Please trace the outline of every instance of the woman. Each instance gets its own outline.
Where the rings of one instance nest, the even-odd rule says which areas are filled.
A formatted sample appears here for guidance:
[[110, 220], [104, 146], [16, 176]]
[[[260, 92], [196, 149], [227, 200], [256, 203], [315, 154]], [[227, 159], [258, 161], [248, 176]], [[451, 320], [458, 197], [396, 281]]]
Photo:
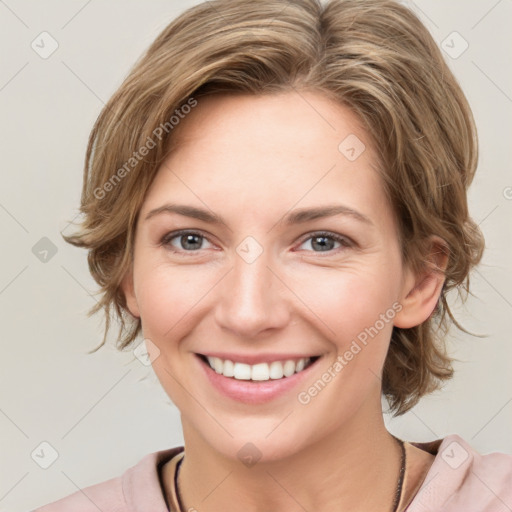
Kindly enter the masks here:
[[201, 511], [353, 511], [496, 510], [512, 506], [512, 457], [504, 454], [479, 455], [457, 435], [424, 444], [401, 441], [390, 434], [383, 423], [381, 398], [384, 394], [395, 414], [402, 414], [453, 374], [442, 340], [452, 316], [445, 297], [449, 289], [469, 289], [468, 273], [481, 259], [484, 243], [479, 229], [468, 215], [466, 192], [476, 170], [477, 140], [471, 112], [464, 96], [427, 30], [407, 8], [389, 0], [300, 0], [284, 4], [276, 0], [216, 0], [189, 9], [162, 32], [103, 110], [90, 137], [82, 198], [83, 226], [68, 242], [88, 249], [90, 270], [104, 293], [99, 307], [121, 318], [120, 347], [126, 347], [142, 335], [158, 379], [181, 413], [185, 446], [150, 454], [121, 477], [84, 489], [39, 511], [102, 510]]

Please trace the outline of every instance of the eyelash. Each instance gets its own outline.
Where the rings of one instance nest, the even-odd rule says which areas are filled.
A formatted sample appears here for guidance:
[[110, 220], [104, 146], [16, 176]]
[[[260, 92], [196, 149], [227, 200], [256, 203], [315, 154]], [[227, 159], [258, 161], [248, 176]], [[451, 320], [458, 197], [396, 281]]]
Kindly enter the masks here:
[[[309, 233], [300, 241], [299, 245], [303, 245], [307, 241], [311, 239], [325, 237], [333, 240], [341, 245], [340, 247], [325, 251], [315, 251], [310, 250], [306, 251], [321, 255], [324, 253], [328, 256], [338, 253], [341, 250], [357, 246], [350, 238], [332, 232], [324, 231], [319, 231], [317, 232]], [[195, 253], [199, 253], [201, 249], [188, 251], [183, 249], [179, 250], [174, 248], [171, 244], [171, 241], [179, 237], [189, 235], [196, 235], [206, 240], [210, 243], [212, 243], [207, 237], [199, 231], [184, 230], [168, 233], [162, 237], [160, 244], [161, 246], [165, 247], [175, 254], [185, 257], [189, 257], [187, 253], [191, 255]]]

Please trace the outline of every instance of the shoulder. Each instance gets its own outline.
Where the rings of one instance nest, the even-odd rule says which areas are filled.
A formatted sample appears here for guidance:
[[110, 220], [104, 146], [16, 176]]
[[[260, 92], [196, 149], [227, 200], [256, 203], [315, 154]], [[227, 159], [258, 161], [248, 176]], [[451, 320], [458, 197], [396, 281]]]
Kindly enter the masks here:
[[448, 512], [454, 512], [462, 510], [476, 510], [483, 512], [501, 510], [504, 505], [512, 509], [512, 455], [501, 453], [480, 454], [458, 435], [450, 435], [442, 439], [428, 443], [412, 443], [417, 447], [435, 455], [435, 459], [422, 485], [413, 501], [407, 509], [407, 512], [417, 512], [429, 510], [442, 510]]
[[122, 488], [122, 477], [118, 477], [110, 480], [81, 489], [72, 494], [57, 501], [37, 509], [33, 512], [97, 512], [98, 510], [109, 510], [109, 512], [123, 512], [127, 510]]
[[153, 512], [168, 512], [164, 499], [160, 482], [159, 469], [162, 464], [183, 451], [183, 446], [170, 449], [156, 452], [147, 455], [135, 465], [127, 470], [120, 476], [79, 490], [74, 493], [55, 502], [36, 509], [32, 512], [97, 512], [101, 510], [112, 512], [128, 512], [134, 510], [141, 510], [149, 506]]

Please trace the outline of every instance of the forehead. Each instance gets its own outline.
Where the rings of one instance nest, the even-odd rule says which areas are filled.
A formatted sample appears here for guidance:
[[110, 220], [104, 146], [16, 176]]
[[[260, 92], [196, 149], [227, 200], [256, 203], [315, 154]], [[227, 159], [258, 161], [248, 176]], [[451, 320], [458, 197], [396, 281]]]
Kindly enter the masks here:
[[[194, 151], [198, 150], [198, 144], [206, 146], [209, 151], [236, 154], [236, 148], [232, 142], [243, 142], [245, 150], [263, 149], [272, 151], [259, 154], [260, 158], [274, 158], [292, 150], [295, 155], [305, 158], [318, 158], [318, 148], [330, 149], [328, 156], [339, 157], [340, 150], [347, 150], [351, 144], [356, 146], [357, 153], [346, 152], [344, 156], [349, 161], [355, 161], [364, 148], [367, 162], [374, 155], [369, 138], [355, 113], [345, 106], [335, 102], [319, 92], [289, 90], [278, 94], [257, 95], [241, 94], [226, 94], [206, 96], [198, 100], [198, 106], [181, 122], [176, 134], [175, 143], [179, 151], [185, 151], [188, 145], [195, 144]], [[340, 148], [339, 144], [351, 135], [347, 143]]]
[[305, 207], [337, 202], [356, 209], [369, 216], [378, 216], [389, 208], [372, 142], [356, 116], [350, 109], [329, 99], [320, 93], [298, 91], [269, 95], [222, 95], [199, 98], [197, 107], [182, 121], [175, 134], [174, 149], [161, 167], [149, 192], [143, 210], [156, 207], [161, 202], [172, 199], [224, 212], [228, 215], [262, 218], [263, 213], [275, 216], [296, 206]]

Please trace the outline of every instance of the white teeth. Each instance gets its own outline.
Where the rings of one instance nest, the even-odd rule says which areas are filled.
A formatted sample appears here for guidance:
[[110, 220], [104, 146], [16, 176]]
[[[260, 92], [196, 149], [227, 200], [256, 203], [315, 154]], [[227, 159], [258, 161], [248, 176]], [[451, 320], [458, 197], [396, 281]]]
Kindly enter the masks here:
[[218, 358], [214, 358], [214, 369], [218, 374], [222, 374], [223, 372], [223, 362], [222, 360]]
[[296, 365], [294, 361], [290, 360], [286, 360], [284, 365], [283, 368], [283, 372], [285, 377], [288, 377], [294, 374]]
[[251, 378], [251, 366], [247, 364], [237, 362], [234, 365], [233, 375], [235, 379], [242, 380], [250, 380]]
[[296, 361], [292, 360], [279, 361], [275, 361], [271, 363], [260, 363], [253, 365], [230, 361], [232, 360], [223, 360], [217, 357], [207, 357], [210, 366], [216, 373], [239, 380], [244, 380], [263, 381], [280, 379], [284, 377], [288, 377], [303, 370], [310, 361], [310, 358], [302, 358]]
[[284, 376], [282, 363], [278, 361], [270, 363], [269, 373], [270, 379], [279, 379], [283, 377]]
[[224, 362], [223, 371], [223, 375], [227, 377], [233, 377], [234, 375], [234, 364], [233, 362], [229, 360], [225, 360]]
[[255, 380], [260, 381], [269, 380], [269, 367], [267, 363], [260, 363], [252, 366], [251, 375], [251, 380]]

